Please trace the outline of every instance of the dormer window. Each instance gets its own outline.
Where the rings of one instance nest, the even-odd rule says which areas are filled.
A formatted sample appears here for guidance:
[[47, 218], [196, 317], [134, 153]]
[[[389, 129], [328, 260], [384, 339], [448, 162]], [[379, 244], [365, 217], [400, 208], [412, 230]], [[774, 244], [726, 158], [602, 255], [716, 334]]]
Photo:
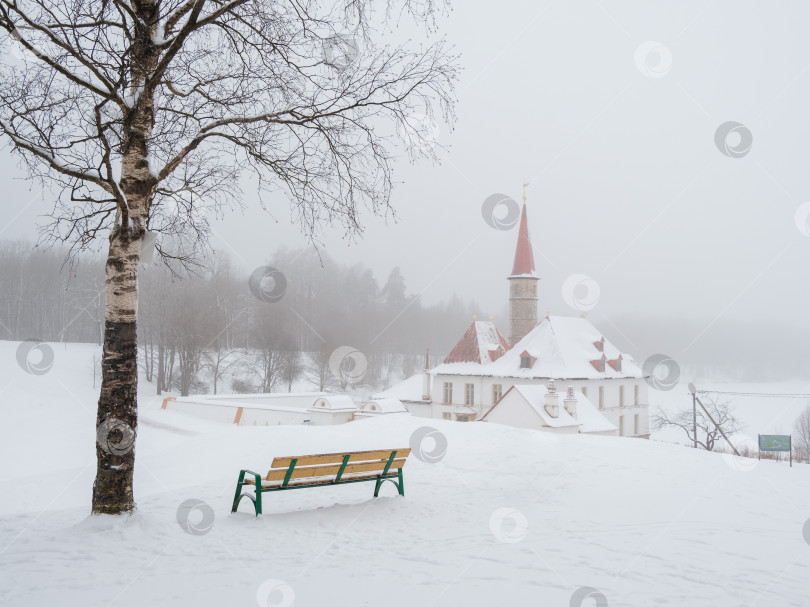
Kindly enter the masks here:
[[606, 358], [603, 353], [601, 359], [595, 360], [590, 361], [591, 364], [598, 372], [603, 373], [605, 372], [605, 368]]
[[603, 336], [599, 341], [593, 342], [594, 347], [600, 352], [604, 352], [604, 346], [605, 340]]
[[608, 363], [612, 369], [618, 372], [622, 372], [622, 356], [621, 353], [617, 359], [608, 361]]
[[532, 369], [533, 365], [536, 360], [536, 358], [532, 356], [526, 351], [523, 351], [520, 356], [520, 369]]

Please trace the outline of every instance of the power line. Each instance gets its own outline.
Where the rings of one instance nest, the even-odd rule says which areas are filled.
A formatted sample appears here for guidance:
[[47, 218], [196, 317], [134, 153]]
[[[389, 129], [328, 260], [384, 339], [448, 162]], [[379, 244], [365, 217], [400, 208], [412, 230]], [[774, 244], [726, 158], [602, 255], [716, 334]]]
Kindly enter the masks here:
[[756, 397], [775, 398], [810, 399], [810, 394], [769, 393], [753, 392], [739, 392], [712, 390], [698, 390], [697, 393], [702, 394], [716, 394], [738, 396]]

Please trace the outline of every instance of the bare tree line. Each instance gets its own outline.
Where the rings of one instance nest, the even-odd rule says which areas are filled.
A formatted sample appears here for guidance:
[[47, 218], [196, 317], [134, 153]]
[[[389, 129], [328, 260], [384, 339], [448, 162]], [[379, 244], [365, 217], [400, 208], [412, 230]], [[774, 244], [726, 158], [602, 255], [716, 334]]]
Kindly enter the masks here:
[[[422, 306], [418, 296], [409, 294], [401, 273], [395, 267], [381, 286], [370, 269], [361, 265], [345, 266], [311, 250], [280, 249], [270, 262], [285, 273], [288, 285], [281, 301], [274, 303], [261, 302], [250, 292], [246, 274], [234, 268], [226, 256], [216, 256], [207, 272], [180, 280], [161, 264], [143, 269], [140, 278], [139, 367], [158, 392], [170, 391], [182, 393], [263, 392], [290, 390], [295, 382], [305, 382], [314, 389], [342, 388], [329, 368], [329, 356], [338, 346], [349, 345], [363, 353], [369, 363], [362, 383], [383, 387], [423, 366], [426, 347], [433, 352], [431, 365], [454, 345], [477, 310], [473, 303], [463, 303], [457, 298], [432, 306]], [[0, 338], [101, 343], [104, 304], [102, 259], [85, 256], [66, 272], [64, 251], [32, 248], [31, 243], [0, 241]]]

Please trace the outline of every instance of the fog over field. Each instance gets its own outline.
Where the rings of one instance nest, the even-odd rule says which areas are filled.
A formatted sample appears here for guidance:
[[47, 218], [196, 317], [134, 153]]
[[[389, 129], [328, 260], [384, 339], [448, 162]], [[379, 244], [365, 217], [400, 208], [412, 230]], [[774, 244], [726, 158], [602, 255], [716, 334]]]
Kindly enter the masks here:
[[[440, 163], [409, 163], [404, 150], [395, 163], [394, 220], [360, 216], [367, 229], [360, 238], [347, 238], [342, 228], [324, 226], [314, 240], [330, 262], [368, 266], [382, 285], [393, 268], [399, 266], [409, 291], [430, 306], [453, 296], [475, 303], [479, 315], [506, 323], [507, 277], [514, 252], [515, 230], [495, 230], [482, 219], [482, 203], [491, 194], [502, 193], [519, 201], [526, 181], [530, 228], [540, 277], [540, 308], [563, 314], [578, 313], [563, 300], [563, 283], [573, 274], [590, 276], [599, 287], [598, 303], [589, 313], [594, 323], [639, 357], [662, 351], [685, 363], [728, 363], [756, 373], [767, 365], [806, 373], [810, 296], [805, 273], [810, 244], [806, 200], [810, 200], [807, 158], [810, 42], [801, 27], [810, 9], [800, 1], [767, 5], [757, 2], [566, 3], [512, 2], [493, 8], [476, 2], [457, 3], [438, 23], [436, 36], [447, 36], [461, 54], [463, 70], [457, 89], [458, 119], [453, 128], [438, 117], [432, 128]], [[282, 191], [265, 199], [268, 213], [258, 209], [254, 183], [244, 181], [246, 210], [211, 216], [212, 246], [245, 273], [272, 260], [279, 247], [303, 248], [313, 246], [293, 222]], [[0, 239], [34, 239], [53, 201], [27, 180], [18, 160], [6, 149], [0, 156], [0, 173], [5, 183]], [[741, 123], [751, 137], [750, 149], [738, 157], [723, 155], [715, 142], [718, 127], [730, 121]], [[406, 18], [394, 34], [405, 38], [417, 32]], [[728, 142], [736, 146], [741, 133], [732, 131]]]

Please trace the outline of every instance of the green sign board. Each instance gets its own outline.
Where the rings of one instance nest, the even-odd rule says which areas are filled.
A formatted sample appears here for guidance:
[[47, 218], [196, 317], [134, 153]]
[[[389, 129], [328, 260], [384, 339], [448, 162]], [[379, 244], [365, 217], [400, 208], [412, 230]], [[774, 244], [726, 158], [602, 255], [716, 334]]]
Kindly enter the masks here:
[[787, 435], [759, 435], [759, 447], [760, 451], [781, 452], [791, 452], [791, 436]]

